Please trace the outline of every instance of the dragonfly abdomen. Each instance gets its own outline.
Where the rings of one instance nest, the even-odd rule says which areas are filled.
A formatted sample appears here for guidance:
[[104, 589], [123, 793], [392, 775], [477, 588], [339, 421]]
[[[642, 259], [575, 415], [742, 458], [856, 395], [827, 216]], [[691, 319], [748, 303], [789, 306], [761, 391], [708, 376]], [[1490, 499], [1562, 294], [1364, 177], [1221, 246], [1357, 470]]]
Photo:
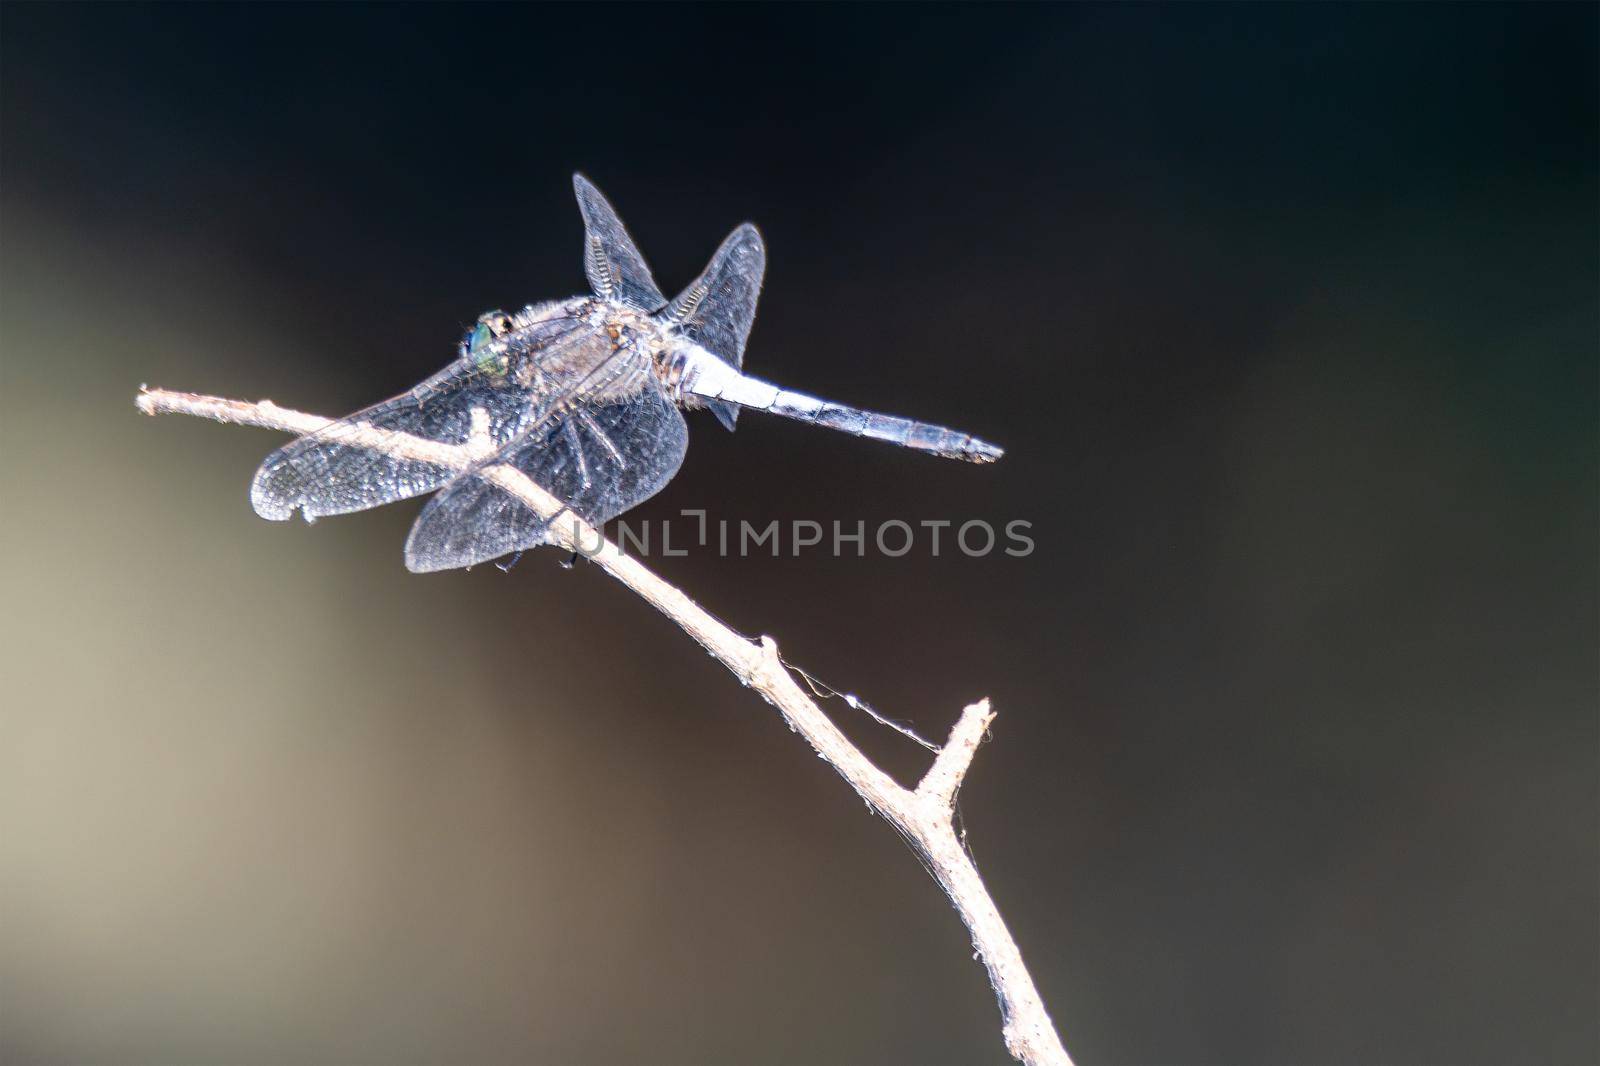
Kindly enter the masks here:
[[1003, 455], [1003, 449], [964, 432], [903, 417], [867, 411], [782, 388], [746, 375], [702, 350], [688, 350], [668, 382], [676, 395], [692, 405], [712, 400], [730, 402], [749, 409], [761, 411], [945, 457], [978, 463], [994, 462]]

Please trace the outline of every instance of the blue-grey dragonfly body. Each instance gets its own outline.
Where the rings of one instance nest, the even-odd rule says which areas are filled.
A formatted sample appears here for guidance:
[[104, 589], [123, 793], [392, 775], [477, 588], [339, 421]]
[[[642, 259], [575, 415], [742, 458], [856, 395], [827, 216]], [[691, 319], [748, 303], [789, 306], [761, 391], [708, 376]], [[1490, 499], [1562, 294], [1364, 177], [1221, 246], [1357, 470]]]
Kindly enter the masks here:
[[[759, 232], [748, 223], [730, 233], [699, 278], [671, 301], [663, 295], [610, 203], [580, 174], [573, 181], [586, 227], [585, 267], [594, 294], [483, 315], [460, 344], [458, 359], [438, 374], [403, 394], [289, 444], [266, 458], [251, 484], [256, 513], [280, 521], [299, 509], [307, 519], [365, 509], [439, 490], [423, 510], [406, 542], [406, 565], [416, 572], [468, 566], [550, 542], [548, 520], [474, 472], [504, 463], [518, 468], [582, 519], [597, 527], [657, 493], [675, 475], [687, 448], [687, 428], [679, 409], [708, 408], [730, 430], [741, 407], [760, 410], [940, 455], [979, 463], [998, 460], [1003, 450], [959, 431], [827, 402], [746, 376], [740, 369], [764, 273], [765, 252]], [[485, 431], [496, 451], [478, 467], [462, 472], [341, 442], [338, 425], [366, 425], [460, 446]]]

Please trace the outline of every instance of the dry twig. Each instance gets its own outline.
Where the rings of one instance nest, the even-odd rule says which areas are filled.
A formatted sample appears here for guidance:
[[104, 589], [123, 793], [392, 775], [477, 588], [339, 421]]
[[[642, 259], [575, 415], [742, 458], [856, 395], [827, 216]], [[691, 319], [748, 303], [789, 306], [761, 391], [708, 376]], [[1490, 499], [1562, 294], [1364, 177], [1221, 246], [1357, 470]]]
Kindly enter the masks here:
[[[986, 699], [967, 706], [917, 788], [904, 789], [859, 751], [796, 683], [769, 636], [753, 643], [728, 628], [686, 596], [562, 507], [561, 503], [513, 467], [495, 466], [481, 474], [543, 516], [560, 515], [553, 527], [561, 546], [583, 554], [678, 625], [745, 684], [762, 695], [873, 808], [887, 819], [917, 850], [967, 926], [978, 956], [983, 961], [1002, 1010], [1004, 1039], [1009, 1052], [1023, 1063], [1071, 1066], [1018, 949], [954, 828], [954, 797], [994, 716]], [[301, 434], [325, 429], [331, 420], [279, 407], [270, 401], [250, 403], [194, 394], [145, 388], [136, 401], [145, 414], [177, 413]], [[460, 470], [494, 452], [483, 418], [478, 431], [465, 445], [454, 446], [365, 425], [344, 428], [338, 438], [342, 442]]]

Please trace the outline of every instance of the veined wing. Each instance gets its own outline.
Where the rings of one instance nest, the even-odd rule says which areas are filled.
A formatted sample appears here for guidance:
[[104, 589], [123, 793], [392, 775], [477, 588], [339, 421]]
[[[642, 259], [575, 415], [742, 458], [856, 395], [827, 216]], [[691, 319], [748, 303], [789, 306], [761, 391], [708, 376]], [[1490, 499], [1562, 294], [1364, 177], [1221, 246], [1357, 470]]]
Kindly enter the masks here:
[[680, 467], [687, 447], [687, 428], [682, 416], [649, 369], [647, 357], [624, 352], [598, 373], [593, 381], [553, 408], [492, 459], [456, 479], [427, 504], [408, 537], [405, 562], [411, 571], [426, 572], [465, 567], [549, 543], [550, 520], [540, 516], [516, 498], [476, 474], [501, 463], [513, 467], [565, 504], [566, 509], [596, 527], [656, 494]]
[[[753, 225], [746, 223], [735, 229], [723, 242], [702, 274], [675, 298], [665, 312], [665, 317], [698, 343], [735, 368], [741, 367], [746, 344], [753, 322], [765, 270], [766, 252], [760, 235]], [[727, 429], [734, 429], [739, 409], [735, 404], [712, 399], [705, 404]]]
[[666, 304], [666, 299], [657, 286], [648, 267], [615, 210], [599, 190], [580, 173], [573, 175], [574, 189], [585, 224], [585, 269], [594, 293], [604, 299], [616, 300], [647, 313], [654, 313]]
[[298, 507], [307, 520], [359, 511], [430, 492], [448, 481], [454, 471], [422, 461], [405, 459], [339, 441], [343, 430], [358, 425], [399, 432], [455, 446], [468, 442], [474, 408], [487, 413], [489, 435], [500, 445], [514, 438], [531, 405], [529, 390], [495, 380], [476, 367], [456, 364], [413, 390], [339, 420], [272, 453], [257, 471], [251, 485], [252, 505], [261, 518], [287, 520]]
[[707, 349], [736, 368], [741, 367], [746, 343], [753, 324], [766, 264], [766, 253], [760, 233], [751, 223], [744, 223], [728, 235], [700, 276], [673, 300], [666, 312], [666, 318]]
[[[359, 426], [404, 433], [444, 444], [461, 445], [469, 441], [475, 410], [486, 415], [488, 436], [499, 447], [511, 442], [525, 427], [542, 399], [504, 373], [504, 361], [464, 357], [423, 383], [387, 401], [345, 417], [270, 454], [257, 471], [250, 487], [253, 507], [262, 518], [286, 520], [299, 508], [307, 520], [359, 511], [434, 491], [456, 475], [453, 469], [373, 451], [345, 441], [346, 430]], [[517, 350], [528, 359], [559, 353], [565, 342], [581, 333], [579, 320], [552, 307], [545, 317], [515, 335]]]

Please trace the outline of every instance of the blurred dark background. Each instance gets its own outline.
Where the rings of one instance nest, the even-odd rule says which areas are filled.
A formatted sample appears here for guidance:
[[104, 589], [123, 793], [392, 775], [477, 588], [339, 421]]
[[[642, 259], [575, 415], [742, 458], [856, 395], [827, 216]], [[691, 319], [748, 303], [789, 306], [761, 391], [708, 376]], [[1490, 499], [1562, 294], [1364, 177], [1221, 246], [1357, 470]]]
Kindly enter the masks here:
[[[1010, 448], [991, 469], [945, 462], [751, 415], [733, 436], [698, 414], [684, 471], [638, 518], [706, 507], [714, 520], [1031, 520], [1033, 556], [658, 558], [653, 564], [741, 631], [773, 633], [794, 663], [939, 737], [971, 698], [992, 695], [1000, 716], [962, 797], [975, 852], [1073, 1055], [1088, 1064], [1593, 1063], [1597, 1047], [1597, 13], [1593, 5], [866, 8], [5, 7], [0, 14], [4, 632], [0, 634], [0, 1052], [16, 1063], [960, 1063], [1005, 1061], [994, 1003], [960, 925], [908, 850], [753, 695], [599, 571], [538, 551], [516, 568], [414, 578], [401, 563], [414, 503], [309, 526], [258, 521], [245, 491], [274, 434], [134, 413], [141, 381], [342, 414], [437, 370], [477, 313], [584, 289], [570, 171], [583, 168], [616, 202], [669, 294], [692, 277], [731, 226], [757, 220], [772, 258], [747, 365], [794, 388], [971, 429]], [[926, 755], [833, 702], [842, 723], [905, 782]]]

